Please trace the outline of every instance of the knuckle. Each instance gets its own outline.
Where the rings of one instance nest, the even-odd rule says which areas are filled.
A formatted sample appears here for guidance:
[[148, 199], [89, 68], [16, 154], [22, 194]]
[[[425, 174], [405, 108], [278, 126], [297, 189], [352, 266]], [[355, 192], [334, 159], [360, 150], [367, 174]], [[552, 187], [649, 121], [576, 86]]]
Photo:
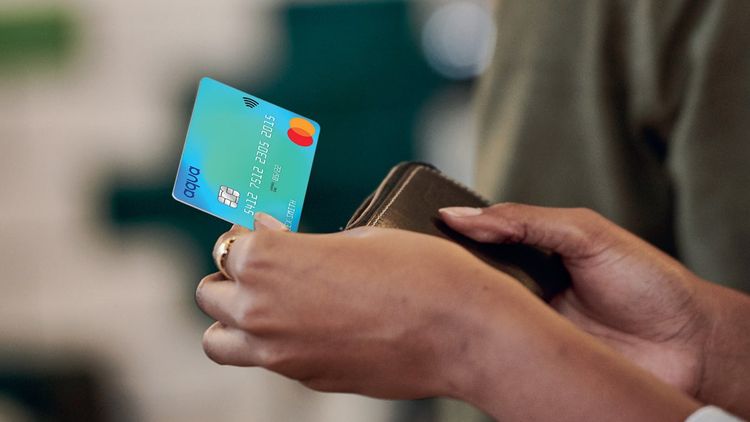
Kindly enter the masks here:
[[275, 243], [273, 233], [263, 232], [258, 232], [250, 236], [246, 236], [243, 240], [241, 247], [237, 252], [242, 255], [238, 259], [240, 274], [252, 274], [257, 271], [268, 267], [273, 264]]
[[293, 360], [288, 352], [277, 346], [267, 344], [257, 347], [257, 359], [260, 366], [275, 372], [284, 372], [285, 368], [288, 366], [289, 362]]
[[603, 217], [597, 212], [592, 209], [583, 207], [575, 208], [570, 210], [570, 211], [578, 221], [583, 222], [599, 222]]
[[258, 319], [260, 315], [259, 316], [258, 308], [251, 299], [246, 299], [236, 307], [234, 319], [239, 327], [240, 328], [252, 331], [251, 329]]
[[254, 232], [253, 234], [245, 237], [243, 237], [243, 251], [245, 255], [253, 255], [258, 252], [259, 249], [262, 249], [260, 244], [263, 237], [261, 232]]
[[589, 238], [598, 231], [599, 231], [606, 221], [602, 215], [595, 211], [589, 208], [575, 208], [570, 211], [573, 219], [574, 225], [578, 230], [577, 231], [580, 238], [585, 239]]
[[528, 224], [520, 221], [514, 220], [506, 220], [503, 232], [506, 238], [506, 243], [525, 243], [529, 237], [529, 229]]
[[266, 335], [271, 334], [277, 331], [277, 322], [268, 311], [268, 307], [260, 303], [254, 298], [248, 298], [241, 304], [237, 306], [237, 310], [233, 316], [234, 321], [237, 327], [250, 333], [257, 335]]
[[501, 214], [505, 214], [517, 212], [523, 205], [517, 203], [511, 202], [504, 202], [502, 203], [497, 203], [485, 208], [485, 212], [496, 215]]
[[259, 260], [259, 255], [262, 251], [262, 247], [260, 247], [257, 235], [249, 236], [243, 240], [242, 248], [237, 251], [241, 255], [238, 260], [243, 273], [252, 271]]
[[499, 203], [489, 207], [487, 213], [493, 220], [492, 229], [479, 234], [483, 241], [496, 241], [500, 240], [504, 243], [522, 243], [527, 240], [529, 229], [523, 218], [520, 217], [524, 211], [524, 205], [513, 203]]
[[250, 333], [261, 336], [271, 335], [278, 332], [277, 326], [271, 323], [267, 318], [259, 317], [255, 317], [253, 318], [249, 318], [244, 324], [243, 329]]
[[597, 212], [589, 208], [574, 208], [569, 211], [571, 217], [572, 225], [578, 229], [578, 233], [585, 236], [591, 228], [596, 222], [599, 216]]
[[589, 256], [596, 253], [601, 245], [606, 241], [605, 236], [608, 231], [608, 220], [599, 213], [589, 208], [576, 208], [571, 211], [573, 224], [571, 226], [571, 236], [574, 241], [575, 250], [577, 255], [584, 256]]

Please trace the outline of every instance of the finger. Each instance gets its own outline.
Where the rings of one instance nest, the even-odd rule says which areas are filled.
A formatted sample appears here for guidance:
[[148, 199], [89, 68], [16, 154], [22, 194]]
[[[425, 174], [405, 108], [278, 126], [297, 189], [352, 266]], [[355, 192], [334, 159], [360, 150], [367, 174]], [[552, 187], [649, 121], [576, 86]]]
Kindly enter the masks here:
[[227, 325], [238, 326], [235, 310], [237, 299], [237, 284], [231, 280], [225, 279], [221, 273], [216, 273], [203, 278], [196, 289], [195, 300], [198, 307], [208, 316]]
[[285, 224], [268, 214], [259, 212], [254, 214], [254, 227], [256, 231], [270, 230], [277, 231], [289, 231], [289, 228]]
[[484, 208], [449, 207], [440, 210], [441, 217], [450, 227], [463, 234], [478, 241], [496, 243], [521, 243], [553, 251], [567, 258], [575, 259], [592, 256], [601, 251], [604, 245], [596, 241], [598, 236], [604, 233], [608, 225], [615, 226], [593, 211], [584, 209], [551, 208], [507, 203]]
[[222, 365], [245, 366], [258, 366], [257, 341], [249, 334], [239, 329], [233, 328], [225, 325], [220, 322], [217, 322], [212, 325], [204, 332], [202, 344], [205, 353], [211, 360]]
[[[279, 263], [294, 250], [299, 250], [299, 243], [303, 243], [308, 235], [302, 236], [287, 230], [269, 229], [265, 228], [249, 234], [237, 237], [229, 249], [224, 262], [224, 269], [231, 279], [244, 283], [251, 283], [258, 280], [262, 270], [272, 267]], [[295, 242], [286, 242], [294, 237]]]
[[243, 226], [237, 224], [233, 224], [230, 230], [230, 232], [234, 232], [242, 234], [251, 232], [252, 231]]

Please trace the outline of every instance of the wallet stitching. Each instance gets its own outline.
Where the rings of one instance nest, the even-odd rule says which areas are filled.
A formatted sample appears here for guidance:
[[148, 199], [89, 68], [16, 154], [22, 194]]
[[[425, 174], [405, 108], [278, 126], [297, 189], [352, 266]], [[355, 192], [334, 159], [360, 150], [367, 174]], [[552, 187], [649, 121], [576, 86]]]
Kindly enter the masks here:
[[487, 204], [491, 203], [486, 199], [465, 185], [454, 180], [436, 169], [424, 166], [415, 168], [407, 177], [404, 182], [394, 194], [393, 196], [378, 215], [372, 223], [367, 225], [377, 225], [391, 206], [400, 195], [415, 175], [421, 170], [428, 170], [438, 175], [445, 180], [449, 182], [472, 195], [477, 199]]
[[[382, 182], [377, 188], [371, 195], [370, 201], [367, 205], [361, 212], [359, 217], [347, 223], [347, 227], [354, 225], [367, 213], [370, 208], [375, 206], [375, 201], [373, 200], [380, 195], [384, 189], [384, 183]], [[389, 171], [384, 180], [388, 180], [396, 171], [396, 166]], [[369, 223], [366, 225], [370, 225]]]
[[423, 169], [423, 167], [417, 167], [411, 172], [404, 182], [394, 194], [387, 204], [385, 205], [383, 209], [371, 225], [377, 225], [384, 215], [390, 208], [391, 206], [400, 195], [405, 188], [409, 183], [413, 177], [417, 174], [417, 172]]
[[476, 192], [472, 189], [461, 183], [449, 177], [443, 173], [436, 169], [424, 167], [424, 169], [431, 171], [439, 175], [445, 180], [450, 182], [454, 185], [469, 193], [477, 199], [487, 204], [491, 204], [488, 200]]

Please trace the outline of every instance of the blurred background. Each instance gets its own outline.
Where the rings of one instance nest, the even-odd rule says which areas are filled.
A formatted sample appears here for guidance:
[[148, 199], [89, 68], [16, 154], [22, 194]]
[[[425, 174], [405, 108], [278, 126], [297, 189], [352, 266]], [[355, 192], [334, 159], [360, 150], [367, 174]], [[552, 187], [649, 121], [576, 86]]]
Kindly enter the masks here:
[[431, 420], [425, 403], [397, 403], [351, 396], [311, 392], [296, 383], [260, 370], [219, 367], [204, 357], [199, 339], [210, 322], [193, 303], [193, 290], [203, 275], [214, 271], [209, 255], [216, 236], [227, 229], [227, 224], [172, 201], [170, 193], [199, 78], [207, 75], [319, 121], [323, 129], [302, 218], [303, 232], [337, 231], [393, 164], [412, 158], [431, 162], [456, 179], [471, 185], [474, 133], [470, 100], [474, 80], [489, 61], [496, 32], [484, 0], [305, 1], [259, 0], [170, 1], [165, 0], [95, 1], [0, 0], [0, 236], [0, 421], [344, 421]]

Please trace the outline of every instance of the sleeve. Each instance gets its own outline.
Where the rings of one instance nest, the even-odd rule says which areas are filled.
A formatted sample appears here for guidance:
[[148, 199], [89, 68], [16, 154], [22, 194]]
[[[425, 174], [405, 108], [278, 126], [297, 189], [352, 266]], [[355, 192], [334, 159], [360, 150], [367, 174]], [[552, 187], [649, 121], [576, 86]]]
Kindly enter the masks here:
[[672, 178], [675, 198], [675, 228], [678, 254], [688, 267], [704, 278], [745, 291], [750, 291], [750, 184], [750, 115], [750, 77], [750, 27], [746, 23], [747, 2], [732, 0], [701, 3], [686, 48], [685, 60], [675, 72], [685, 74], [679, 110], [671, 135], [668, 162], [669, 172]]
[[687, 418], [685, 422], [742, 422], [744, 421], [734, 416], [715, 406], [706, 406], [699, 409]]

